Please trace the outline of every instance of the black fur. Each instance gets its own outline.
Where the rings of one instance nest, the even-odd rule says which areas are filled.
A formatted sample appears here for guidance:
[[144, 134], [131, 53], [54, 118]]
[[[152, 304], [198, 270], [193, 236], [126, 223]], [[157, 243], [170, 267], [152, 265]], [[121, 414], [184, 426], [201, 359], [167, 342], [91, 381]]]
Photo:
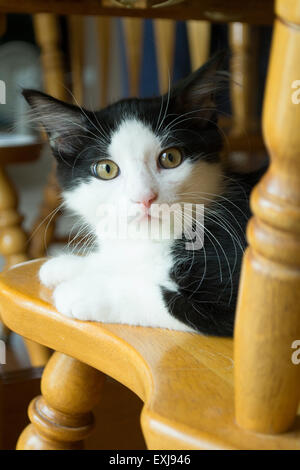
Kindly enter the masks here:
[[[183, 322], [189, 324], [201, 333], [219, 336], [231, 336], [233, 332], [234, 321], [241, 264], [243, 251], [246, 247], [245, 231], [247, 222], [250, 216], [249, 199], [250, 192], [265, 170], [261, 170], [248, 175], [227, 174], [224, 178], [229, 178], [230, 183], [226, 192], [212, 203], [211, 209], [220, 215], [212, 215], [207, 207], [204, 213], [204, 246], [201, 250], [187, 251], [185, 247], [185, 240], [177, 240], [173, 247], [174, 264], [171, 273], [171, 277], [179, 287], [179, 293], [177, 294], [162, 288], [164, 299], [169, 310], [172, 315]], [[175, 262], [185, 257], [184, 261]]]

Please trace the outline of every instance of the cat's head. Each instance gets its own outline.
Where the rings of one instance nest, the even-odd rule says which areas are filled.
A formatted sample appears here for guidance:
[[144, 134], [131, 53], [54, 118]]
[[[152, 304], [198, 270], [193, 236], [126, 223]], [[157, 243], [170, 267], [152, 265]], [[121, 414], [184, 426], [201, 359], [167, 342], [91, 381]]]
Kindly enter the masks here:
[[218, 154], [222, 144], [221, 134], [217, 124], [217, 114], [214, 98], [223, 83], [224, 75], [217, 70], [220, 57], [215, 57], [201, 68], [177, 84], [165, 95], [149, 99], [125, 99], [96, 112], [89, 111], [80, 107], [64, 103], [38, 91], [24, 89], [23, 94], [30, 105], [37, 120], [45, 127], [54, 156], [58, 161], [57, 169], [58, 179], [63, 191], [63, 195], [68, 207], [84, 218], [93, 226], [98, 222], [97, 215], [100, 204], [125, 204], [140, 209], [141, 217], [148, 217], [153, 204], [186, 202], [207, 203], [222, 191], [223, 179]]

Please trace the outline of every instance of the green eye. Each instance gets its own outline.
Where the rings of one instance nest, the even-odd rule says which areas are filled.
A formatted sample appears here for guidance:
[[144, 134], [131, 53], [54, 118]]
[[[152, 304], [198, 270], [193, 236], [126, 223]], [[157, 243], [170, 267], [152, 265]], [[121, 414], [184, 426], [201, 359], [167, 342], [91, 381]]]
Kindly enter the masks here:
[[182, 160], [182, 156], [181, 151], [177, 148], [170, 148], [165, 150], [159, 155], [158, 161], [161, 167], [165, 169], [170, 169], [178, 167], [181, 164]]
[[116, 178], [119, 174], [119, 169], [118, 165], [114, 162], [110, 160], [106, 159], [108, 160], [102, 160], [98, 162], [93, 164], [91, 168], [93, 176], [105, 180], [110, 180]]

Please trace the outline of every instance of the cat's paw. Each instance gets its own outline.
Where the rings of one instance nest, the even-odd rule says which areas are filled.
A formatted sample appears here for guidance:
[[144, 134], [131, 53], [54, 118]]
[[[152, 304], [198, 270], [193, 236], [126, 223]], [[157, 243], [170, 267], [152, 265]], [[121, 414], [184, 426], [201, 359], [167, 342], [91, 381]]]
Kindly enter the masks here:
[[50, 288], [54, 287], [59, 284], [75, 277], [81, 272], [84, 261], [84, 258], [78, 256], [68, 255], [62, 255], [51, 259], [45, 262], [41, 267], [39, 273], [39, 278], [42, 284]]
[[88, 279], [79, 279], [64, 282], [56, 287], [53, 293], [53, 298], [55, 306], [59, 313], [71, 318], [88, 321], [108, 321], [108, 315], [109, 311], [108, 306], [103, 297], [99, 291], [99, 288], [93, 290], [93, 283], [86, 280]]

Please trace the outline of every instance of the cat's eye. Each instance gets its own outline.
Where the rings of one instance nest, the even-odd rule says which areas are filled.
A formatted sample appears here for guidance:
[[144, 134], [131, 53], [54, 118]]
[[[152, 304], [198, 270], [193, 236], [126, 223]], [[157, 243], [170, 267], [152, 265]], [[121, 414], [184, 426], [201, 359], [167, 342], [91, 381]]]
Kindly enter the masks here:
[[181, 164], [182, 160], [182, 156], [181, 151], [177, 148], [173, 147], [175, 148], [170, 148], [163, 151], [159, 156], [158, 161], [160, 166], [165, 169], [170, 169], [178, 167]]
[[116, 178], [119, 174], [119, 169], [118, 165], [114, 162], [110, 160], [106, 159], [93, 164], [91, 168], [93, 176], [105, 180], [110, 180]]

